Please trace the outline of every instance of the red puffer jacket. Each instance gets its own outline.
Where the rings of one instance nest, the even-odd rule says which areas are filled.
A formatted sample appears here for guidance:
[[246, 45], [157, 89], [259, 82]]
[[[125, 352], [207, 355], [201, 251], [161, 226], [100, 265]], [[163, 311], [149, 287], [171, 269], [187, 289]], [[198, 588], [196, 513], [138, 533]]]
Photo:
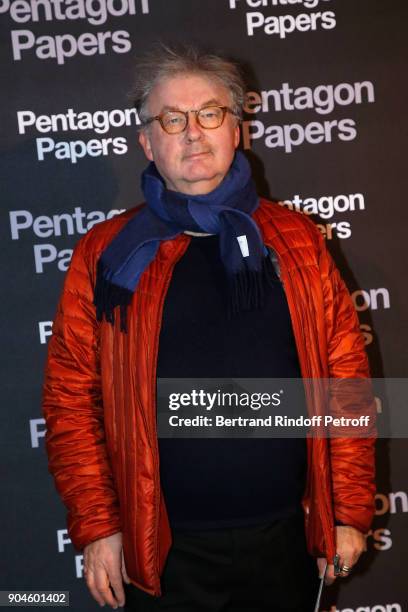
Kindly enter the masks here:
[[[73, 543], [79, 550], [93, 541], [122, 530], [127, 571], [133, 583], [151, 594], [160, 595], [160, 577], [171, 542], [171, 535], [159, 479], [159, 462], [155, 407], [157, 354], [163, 304], [174, 266], [186, 250], [191, 238], [184, 234], [162, 243], [155, 259], [144, 272], [132, 303], [127, 335], [120, 332], [118, 315], [115, 325], [97, 322], [92, 301], [97, 259], [107, 244], [133, 214], [133, 210], [94, 227], [77, 245], [67, 274], [50, 341], [43, 404], [47, 427], [46, 440], [50, 470], [55, 478], [57, 488], [68, 510], [68, 530]], [[368, 378], [368, 364], [356, 314], [349, 295], [317, 229], [305, 216], [262, 199], [261, 204], [253, 216], [260, 228], [266, 245], [276, 252], [287, 297], [303, 378]], [[325, 556], [331, 561], [335, 552], [335, 519], [365, 532], [369, 529], [374, 509], [374, 430], [370, 438], [308, 438], [308, 474], [304, 500], [307, 540], [310, 553]], [[306, 388], [309, 414], [324, 414], [327, 410], [338, 413], [339, 406], [311, 397]], [[341, 414], [348, 414], [346, 404]]]

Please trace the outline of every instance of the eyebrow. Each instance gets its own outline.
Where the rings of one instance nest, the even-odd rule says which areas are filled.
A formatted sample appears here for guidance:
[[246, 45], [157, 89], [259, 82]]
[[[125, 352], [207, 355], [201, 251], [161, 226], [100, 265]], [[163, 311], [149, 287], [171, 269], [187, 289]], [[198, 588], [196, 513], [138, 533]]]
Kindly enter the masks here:
[[[214, 106], [220, 105], [220, 101], [217, 99], [213, 98], [211, 99], [206, 101], [200, 105], [199, 109], [209, 106], [216, 105]], [[163, 106], [159, 114], [170, 111], [179, 111], [184, 112], [186, 111], [181, 111], [181, 109], [175, 106], [172, 106], [166, 105], [164, 106]]]

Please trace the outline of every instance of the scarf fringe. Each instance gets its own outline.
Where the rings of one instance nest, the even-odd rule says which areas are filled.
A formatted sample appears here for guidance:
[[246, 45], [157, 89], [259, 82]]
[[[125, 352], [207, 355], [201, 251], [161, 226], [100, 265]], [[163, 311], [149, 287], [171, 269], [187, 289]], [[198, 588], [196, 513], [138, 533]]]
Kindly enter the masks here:
[[265, 306], [265, 286], [268, 285], [272, 286], [277, 277], [272, 261], [269, 256], [263, 257], [261, 269], [258, 271], [245, 270], [236, 274], [230, 279], [228, 312], [230, 319], [243, 311], [260, 310]]
[[94, 300], [93, 302], [96, 307], [96, 317], [98, 321], [102, 321], [104, 315], [106, 321], [114, 325], [115, 319], [114, 308], [120, 306], [120, 331], [127, 333], [127, 308], [130, 304], [134, 294], [133, 292], [125, 288], [112, 283], [105, 278], [106, 273], [102, 263], [99, 259], [97, 266], [96, 282], [94, 292]]
[[[272, 286], [277, 277], [273, 264], [269, 256], [265, 256], [262, 261], [261, 270], [255, 271], [245, 270], [234, 275], [229, 281], [229, 295], [228, 312], [230, 319], [243, 311], [261, 310], [265, 304], [265, 289], [266, 285]], [[120, 313], [120, 330], [127, 334], [127, 309], [132, 300], [134, 293], [127, 289], [119, 286], [106, 280], [104, 266], [99, 259], [97, 266], [97, 272], [93, 303], [96, 307], [96, 319], [101, 322], [104, 316], [106, 321], [114, 325], [115, 321], [115, 314], [114, 309], [119, 305]]]

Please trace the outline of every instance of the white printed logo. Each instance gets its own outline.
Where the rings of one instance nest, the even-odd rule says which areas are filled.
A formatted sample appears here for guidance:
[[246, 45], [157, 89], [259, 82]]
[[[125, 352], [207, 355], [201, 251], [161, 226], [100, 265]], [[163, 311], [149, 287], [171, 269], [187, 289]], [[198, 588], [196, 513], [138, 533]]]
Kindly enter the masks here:
[[[18, 134], [22, 135], [33, 132], [42, 134], [47, 133], [93, 131], [98, 135], [105, 134], [112, 128], [135, 126], [141, 125], [136, 109], [132, 108], [76, 112], [70, 107], [65, 113], [36, 115], [31, 109], [17, 111]], [[36, 149], [38, 161], [43, 161], [49, 157], [61, 160], [70, 160], [74, 165], [78, 160], [88, 156], [95, 157], [113, 154], [121, 155], [127, 152], [128, 148], [126, 138], [122, 136], [117, 136], [105, 138], [93, 138], [89, 140], [59, 140], [49, 137], [36, 137]]]
[[242, 236], [237, 236], [237, 240], [239, 244], [240, 248], [243, 258], [248, 257], [249, 255], [249, 248], [246, 235], [240, 235]]
[[[110, 19], [149, 13], [149, 0], [70, 0], [66, 2], [62, 0], [0, 0], [0, 13], [8, 13], [13, 22], [20, 24], [61, 21], [71, 21], [84, 20], [91, 26], [98, 26], [103, 25]], [[67, 60], [77, 55], [92, 56], [96, 54], [103, 55], [110, 51], [117, 53], [128, 53], [131, 49], [130, 33], [126, 30], [87, 32], [82, 33], [77, 37], [70, 33], [43, 35], [38, 36], [30, 29], [11, 30], [11, 39], [13, 58], [16, 62], [33, 55], [39, 60], [54, 59], [60, 66]]]
[[280, 89], [263, 90], [259, 92], [251, 91], [247, 93], [244, 109], [245, 114], [273, 113], [274, 118], [280, 111], [300, 112], [306, 110], [312, 110], [318, 115], [317, 119], [306, 124], [298, 123], [290, 123], [282, 125], [268, 125], [259, 118], [255, 119], [245, 119], [242, 124], [243, 147], [248, 150], [258, 141], [262, 141], [267, 148], [274, 148], [283, 149], [285, 153], [292, 153], [301, 145], [306, 143], [310, 144], [329, 143], [339, 140], [345, 142], [354, 140], [357, 135], [356, 122], [350, 117], [321, 121], [321, 116], [331, 113], [336, 107], [343, 107], [375, 102], [374, 84], [369, 80], [352, 83], [324, 84], [318, 85], [312, 88], [308, 86], [292, 87], [286, 82], [281, 85]]
[[[277, 15], [274, 9], [272, 15], [265, 15], [263, 12], [251, 10], [246, 12], [246, 32], [248, 36], [253, 36], [258, 32], [262, 32], [266, 35], [276, 35], [282, 40], [294, 32], [313, 32], [320, 29], [327, 30], [333, 30], [336, 26], [336, 14], [332, 11], [302, 12], [296, 15], [291, 14]], [[287, 11], [288, 8], [311, 9], [316, 8], [320, 2], [327, 2], [331, 0], [229, 0], [229, 8], [233, 10], [237, 8], [246, 6], [251, 9], [259, 8], [285, 7]]]
[[[86, 212], [78, 205], [73, 212], [57, 214], [50, 216], [42, 215], [35, 217], [27, 210], [9, 211], [11, 240], [18, 240], [29, 231], [39, 238], [59, 237], [65, 235], [71, 236], [76, 234], [83, 235], [99, 222], [109, 219], [122, 212], [126, 209], [112, 209], [106, 213], [102, 211], [94, 211]], [[67, 272], [72, 256], [73, 249], [64, 249], [58, 250], [54, 244], [44, 243], [33, 245], [35, 268], [36, 273], [43, 273], [49, 263], [56, 263], [58, 269], [63, 272]], [[39, 327], [41, 343], [45, 343], [50, 331], [47, 327], [47, 322], [41, 322]]]

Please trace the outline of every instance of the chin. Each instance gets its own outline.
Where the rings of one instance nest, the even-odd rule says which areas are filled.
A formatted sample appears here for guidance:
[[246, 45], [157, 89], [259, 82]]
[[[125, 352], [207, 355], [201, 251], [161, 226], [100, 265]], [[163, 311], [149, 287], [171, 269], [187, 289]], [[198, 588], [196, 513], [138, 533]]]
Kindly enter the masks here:
[[212, 173], [192, 173], [185, 176], [185, 181], [191, 183], [199, 183], [201, 182], [216, 183], [218, 184], [221, 180], [220, 175]]
[[221, 180], [217, 178], [202, 178], [192, 179], [190, 178], [185, 181], [183, 186], [180, 190], [181, 192], [188, 193], [192, 195], [204, 195], [216, 189], [219, 184]]
[[211, 180], [219, 176], [223, 175], [218, 168], [212, 164], [208, 164], [203, 161], [201, 162], [196, 162], [190, 165], [184, 169], [184, 176], [186, 180]]

